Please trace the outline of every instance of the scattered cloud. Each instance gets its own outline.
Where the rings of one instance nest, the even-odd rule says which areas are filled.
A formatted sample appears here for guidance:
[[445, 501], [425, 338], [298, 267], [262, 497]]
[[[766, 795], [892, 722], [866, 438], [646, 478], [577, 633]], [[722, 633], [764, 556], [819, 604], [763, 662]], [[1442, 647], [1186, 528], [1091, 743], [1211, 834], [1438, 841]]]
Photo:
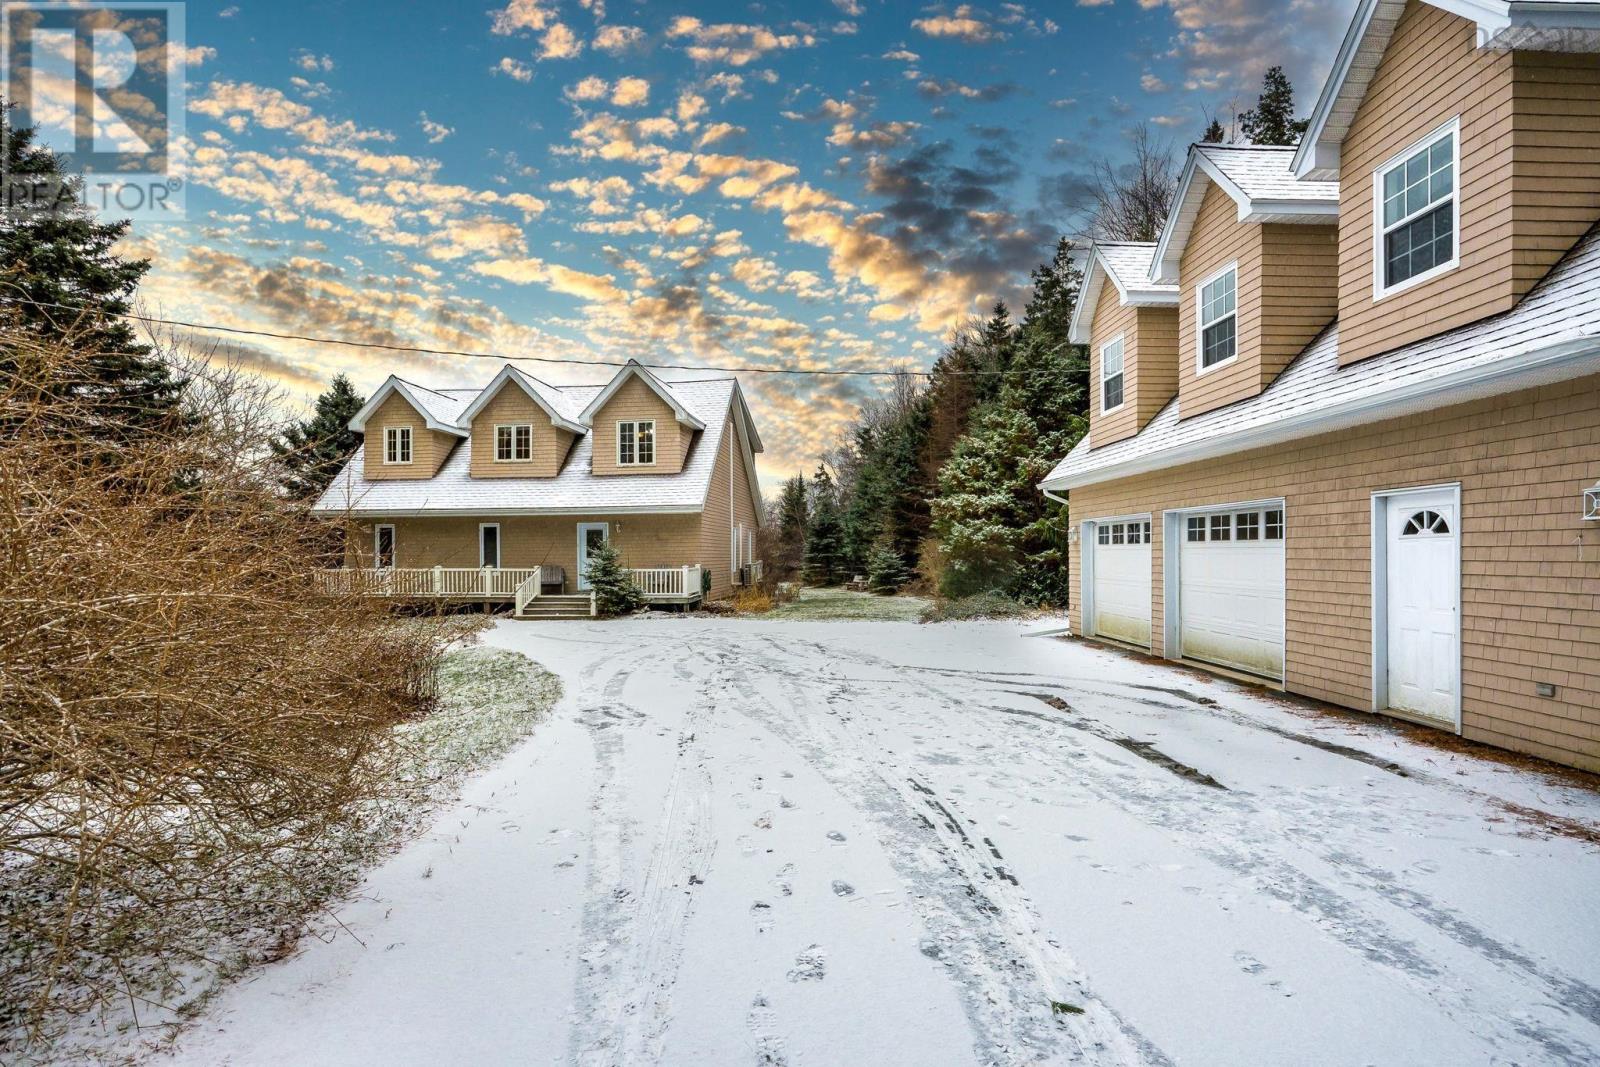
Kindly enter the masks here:
[[810, 32], [779, 34], [763, 26], [727, 23], [707, 24], [692, 16], [679, 16], [672, 21], [666, 32], [669, 38], [690, 41], [685, 47], [686, 54], [697, 63], [742, 67], [757, 61], [772, 52], [816, 45], [816, 38]]
[[1005, 38], [1005, 34], [991, 26], [972, 5], [962, 4], [948, 14], [938, 14], [912, 20], [911, 27], [929, 37], [953, 39], [972, 44], [979, 44]]
[[431, 120], [425, 111], [420, 113], [419, 123], [430, 144], [439, 144], [455, 133], [455, 128]]
[[1150, 72], [1146, 72], [1141, 76], [1140, 85], [1144, 91], [1152, 93], [1160, 93], [1168, 91], [1170, 87], [1159, 77]]
[[555, 19], [554, 7], [543, 0], [512, 0], [505, 8], [492, 13], [491, 33], [504, 36], [545, 30]]
[[635, 107], [644, 105], [649, 101], [650, 83], [642, 77], [625, 76], [617, 81], [612, 91], [611, 102], [617, 107]]
[[538, 60], [562, 60], [576, 58], [583, 51], [584, 44], [570, 28], [562, 23], [554, 23], [542, 35], [537, 56]]
[[326, 54], [319, 56], [307, 50], [302, 49], [295, 57], [295, 63], [300, 69], [310, 73], [324, 73], [333, 71], [335, 67], [335, 61]]
[[619, 56], [641, 48], [645, 40], [644, 31], [638, 27], [623, 25], [609, 25], [598, 28], [592, 42], [593, 48], [613, 56]]
[[510, 57], [504, 57], [491, 69], [496, 72], [510, 77], [517, 81], [525, 83], [531, 82], [533, 75], [532, 69], [520, 61]]

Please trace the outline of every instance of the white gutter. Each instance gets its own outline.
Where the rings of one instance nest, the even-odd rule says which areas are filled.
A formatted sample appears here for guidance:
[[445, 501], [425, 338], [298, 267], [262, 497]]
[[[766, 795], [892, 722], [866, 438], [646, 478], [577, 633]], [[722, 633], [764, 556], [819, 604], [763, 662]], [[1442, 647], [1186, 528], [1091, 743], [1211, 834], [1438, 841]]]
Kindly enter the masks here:
[[1582, 335], [1559, 338], [1490, 364], [1416, 381], [1373, 395], [1364, 396], [1285, 419], [1143, 455], [1082, 472], [1039, 482], [1040, 491], [1068, 490], [1340, 430], [1393, 417], [1506, 392], [1569, 379], [1600, 370], [1600, 336]]
[[560, 517], [598, 515], [674, 514], [699, 514], [705, 509], [693, 505], [606, 507], [544, 509], [536, 508], [511, 508], [492, 506], [465, 509], [457, 508], [432, 510], [412, 509], [312, 508], [310, 513], [318, 517], [331, 518], [343, 517], [365, 519], [372, 518], [444, 518], [479, 517], [487, 519], [503, 516], [528, 517]]

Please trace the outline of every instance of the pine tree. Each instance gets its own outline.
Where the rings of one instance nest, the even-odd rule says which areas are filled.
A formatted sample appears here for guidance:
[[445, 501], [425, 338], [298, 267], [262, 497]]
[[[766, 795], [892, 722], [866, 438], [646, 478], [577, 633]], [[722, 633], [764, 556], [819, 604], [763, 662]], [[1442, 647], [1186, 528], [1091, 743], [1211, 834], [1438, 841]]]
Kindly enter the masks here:
[[779, 559], [775, 561], [780, 576], [789, 577], [803, 564], [809, 516], [807, 485], [804, 476], [798, 474], [784, 481], [776, 506], [776, 521]]
[[296, 499], [306, 499], [320, 495], [361, 442], [361, 436], [348, 428], [348, 424], [366, 402], [357, 394], [346, 376], [341, 374], [334, 377], [329, 388], [316, 399], [313, 418], [293, 424], [279, 437], [270, 442], [274, 453], [281, 459], [284, 469], [280, 481], [289, 495]]
[[[179, 402], [184, 383], [141, 341], [125, 317], [136, 286], [150, 268], [149, 260], [126, 260], [113, 253], [114, 246], [128, 232], [129, 221], [102, 222], [76, 198], [79, 180], [68, 174], [56, 154], [35, 143], [35, 130], [11, 125], [12, 105], [0, 103], [0, 140], [3, 144], [7, 195], [0, 199], [0, 296], [16, 313], [16, 324], [43, 341], [67, 340], [83, 357], [81, 378], [70, 386], [77, 395], [93, 402], [98, 424], [86, 431], [113, 441], [181, 425]], [[56, 190], [48, 205], [20, 194], [21, 188]], [[10, 358], [0, 353], [0, 370], [12, 366]]]
[[[1032, 270], [1033, 291], [1026, 305], [1013, 367], [1026, 363], [1029, 374], [1012, 374], [1010, 380], [1033, 396], [1029, 406], [1037, 409], [1035, 417], [1045, 417], [1045, 408], [1054, 405], [1061, 409], [1054, 415], [1058, 424], [1071, 414], [1087, 414], [1085, 403], [1089, 390], [1089, 362], [1087, 348], [1070, 342], [1070, 326], [1082, 281], [1082, 272], [1074, 259], [1075, 245], [1065, 236], [1059, 238], [1051, 260]], [[1060, 361], [1049, 370], [1065, 377], [1052, 377], [1036, 366], [1041, 358]]]
[[1218, 119], [1213, 116], [1209, 122], [1201, 138], [1201, 143], [1210, 144], [1223, 144], [1227, 138], [1226, 131]]
[[881, 537], [874, 545], [868, 556], [866, 575], [869, 591], [881, 595], [892, 595], [909, 581], [909, 574], [901, 556], [888, 537]]
[[621, 563], [620, 553], [610, 541], [605, 541], [589, 550], [585, 578], [593, 591], [597, 613], [604, 617], [633, 613], [645, 606], [644, 598]]
[[1281, 146], [1297, 144], [1308, 127], [1308, 120], [1294, 120], [1294, 98], [1293, 89], [1281, 66], [1275, 65], [1266, 72], [1257, 106], [1240, 115], [1240, 129], [1251, 144]]
[[806, 581], [814, 585], [830, 585], [842, 580], [841, 570], [843, 533], [841, 516], [832, 479], [825, 467], [819, 465], [811, 484], [810, 515], [804, 553], [804, 571]]

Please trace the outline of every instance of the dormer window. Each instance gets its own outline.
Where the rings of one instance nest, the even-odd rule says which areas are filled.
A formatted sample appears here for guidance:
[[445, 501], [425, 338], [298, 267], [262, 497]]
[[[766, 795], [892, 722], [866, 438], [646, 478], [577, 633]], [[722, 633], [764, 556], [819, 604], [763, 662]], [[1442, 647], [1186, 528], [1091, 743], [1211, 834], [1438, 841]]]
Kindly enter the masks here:
[[1231, 264], [1201, 284], [1198, 306], [1200, 346], [1198, 371], [1202, 373], [1234, 359], [1237, 353], [1237, 265]]
[[495, 425], [495, 458], [497, 462], [509, 462], [528, 461], [532, 459], [532, 436], [533, 428], [531, 424]]
[[1122, 407], [1124, 396], [1124, 336], [1120, 336], [1102, 346], [1100, 354], [1101, 360], [1102, 415], [1108, 414]]
[[619, 466], [652, 465], [655, 461], [654, 446], [655, 420], [634, 420], [617, 422], [617, 461]]
[[401, 427], [389, 427], [385, 429], [384, 463], [389, 464], [408, 464], [412, 462], [412, 428], [408, 426]]
[[1457, 266], [1455, 237], [1459, 212], [1457, 189], [1459, 123], [1456, 119], [1375, 172], [1375, 197], [1379, 205], [1376, 218], [1375, 247], [1378, 264], [1375, 274], [1375, 298], [1396, 292]]

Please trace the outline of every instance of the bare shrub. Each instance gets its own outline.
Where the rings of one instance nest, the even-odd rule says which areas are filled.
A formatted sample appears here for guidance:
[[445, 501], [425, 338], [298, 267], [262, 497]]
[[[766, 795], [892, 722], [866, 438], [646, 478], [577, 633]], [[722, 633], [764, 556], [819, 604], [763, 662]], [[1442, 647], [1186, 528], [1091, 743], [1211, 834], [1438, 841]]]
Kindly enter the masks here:
[[440, 629], [391, 619], [369, 601], [312, 597], [311, 571], [327, 548], [327, 529], [277, 492], [266, 445], [272, 406], [255, 380], [223, 365], [191, 363], [184, 415], [165, 432], [122, 433], [88, 398], [64, 388], [85, 356], [65, 346], [43, 346], [0, 325], [0, 660], [0, 1041], [44, 1038], [66, 1015], [100, 1006], [155, 1003], [178, 990], [186, 965], [202, 962], [217, 933], [278, 922], [327, 896], [307, 860], [329, 845], [330, 828], [363, 816], [361, 804], [391, 788], [396, 724], [425, 715], [433, 704]]

